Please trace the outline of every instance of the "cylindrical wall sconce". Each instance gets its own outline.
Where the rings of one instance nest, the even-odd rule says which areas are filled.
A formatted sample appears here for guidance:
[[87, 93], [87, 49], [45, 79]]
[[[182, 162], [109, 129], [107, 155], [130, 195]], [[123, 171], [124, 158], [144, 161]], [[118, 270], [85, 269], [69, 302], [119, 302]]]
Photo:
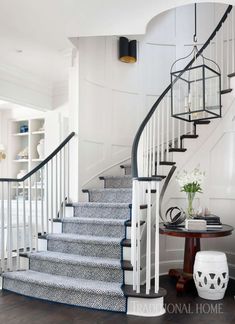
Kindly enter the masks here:
[[137, 42], [136, 40], [132, 40], [130, 41], [125, 37], [120, 37], [119, 40], [119, 60], [125, 63], [135, 63], [137, 60]]

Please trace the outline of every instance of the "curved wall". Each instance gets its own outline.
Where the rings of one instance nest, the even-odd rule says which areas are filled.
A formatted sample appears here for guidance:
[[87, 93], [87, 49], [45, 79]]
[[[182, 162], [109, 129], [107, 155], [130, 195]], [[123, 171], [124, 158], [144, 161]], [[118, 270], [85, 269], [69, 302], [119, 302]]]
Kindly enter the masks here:
[[[191, 45], [194, 25], [192, 20], [194, 6], [190, 5], [168, 11], [156, 17], [150, 22], [145, 36], [130, 36], [129, 39], [138, 39], [138, 61], [134, 64], [126, 64], [118, 61], [118, 37], [87, 37], [79, 39], [79, 112], [79, 157], [80, 161], [79, 168], [79, 177], [80, 187], [86, 186], [91, 179], [111, 166], [121, 162], [129, 157], [134, 136], [140, 123], [148, 110], [170, 81], [170, 68], [175, 59], [189, 52], [187, 45]], [[225, 5], [201, 4], [198, 7], [199, 42], [203, 42], [211, 32], [215, 23], [225, 10]]]

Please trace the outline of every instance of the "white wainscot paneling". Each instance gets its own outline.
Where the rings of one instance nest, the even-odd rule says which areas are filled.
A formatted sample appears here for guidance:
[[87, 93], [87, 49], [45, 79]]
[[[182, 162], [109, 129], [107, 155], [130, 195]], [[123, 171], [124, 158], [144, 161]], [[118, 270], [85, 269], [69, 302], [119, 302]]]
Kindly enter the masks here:
[[221, 134], [221, 136], [210, 152], [209, 173], [210, 171], [210, 196], [215, 197], [235, 197], [235, 158], [234, 160], [235, 152], [235, 131], [233, 132], [228, 132]]
[[82, 166], [84, 171], [89, 173], [96, 170], [103, 163], [104, 159], [104, 144], [98, 142], [85, 140], [82, 142], [81, 149], [81, 153], [83, 157], [82, 162]]
[[107, 37], [87, 37], [80, 39], [79, 49], [81, 53], [80, 54], [81, 62], [80, 60], [81, 71], [84, 77], [88, 80], [100, 84], [104, 84], [105, 80], [106, 53], [106, 45]]
[[[140, 62], [138, 58], [136, 63], [131, 64], [124, 63], [119, 60], [119, 40], [117, 37], [113, 37], [112, 40], [111, 61], [106, 64], [111, 64], [108, 67], [111, 72], [110, 75], [110, 83], [112, 84], [112, 88], [122, 91], [132, 92], [139, 93], [140, 89], [140, 83], [141, 75], [139, 70], [139, 66]], [[137, 39], [135, 37], [129, 39]], [[138, 42], [137, 47], [140, 45]]]
[[137, 94], [125, 93], [126, 92], [112, 91], [112, 107], [110, 107], [112, 110], [112, 115], [111, 119], [112, 127], [112, 144], [120, 146], [131, 146], [139, 123], [139, 97]]
[[82, 97], [82, 106], [83, 108], [80, 113], [80, 123], [79, 130], [82, 130], [83, 136], [86, 139], [90, 139], [94, 140], [94, 139], [98, 142], [102, 142], [107, 133], [107, 118], [106, 111], [108, 106], [108, 102], [107, 89], [101, 86], [88, 82], [84, 82], [83, 89], [84, 94]]
[[144, 74], [144, 78], [146, 90], [146, 94], [151, 94], [160, 95], [165, 88], [169, 85], [170, 81], [170, 70], [171, 66], [175, 59], [175, 45], [162, 45], [146, 43], [144, 48], [145, 54]]
[[155, 17], [149, 22], [144, 40], [148, 43], [158, 43], [163, 44], [167, 42], [168, 43], [174, 43], [175, 41], [175, 10], [173, 10], [162, 13], [156, 17]]

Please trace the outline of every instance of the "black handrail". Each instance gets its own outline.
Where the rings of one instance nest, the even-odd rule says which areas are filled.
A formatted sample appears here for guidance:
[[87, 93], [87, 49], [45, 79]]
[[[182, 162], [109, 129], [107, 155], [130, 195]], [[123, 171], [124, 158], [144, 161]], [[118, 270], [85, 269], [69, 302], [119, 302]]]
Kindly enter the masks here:
[[0, 178], [0, 182], [22, 182], [29, 178], [35, 173], [39, 170], [45, 165], [52, 159], [53, 159], [62, 148], [75, 136], [75, 132], [72, 132], [54, 151], [37, 166], [29, 172], [23, 177], [19, 179], [9, 178]]
[[[139, 141], [143, 131], [146, 125], [155, 111], [157, 107], [158, 107], [162, 100], [171, 88], [171, 83], [163, 92], [154, 104], [149, 112], [141, 124], [136, 134], [132, 147], [132, 156], [131, 154], [132, 160], [131, 164], [132, 170], [132, 177], [134, 178], [138, 178], [137, 152], [138, 148]], [[220, 21], [219, 22], [217, 26], [203, 46], [201, 47], [193, 58], [186, 66], [182, 72], [176, 77], [174, 82], [176, 82], [180, 77], [194, 62], [202, 53], [207, 47], [213, 39], [227, 18], [228, 15], [231, 11], [233, 7], [232, 5], [229, 5]]]

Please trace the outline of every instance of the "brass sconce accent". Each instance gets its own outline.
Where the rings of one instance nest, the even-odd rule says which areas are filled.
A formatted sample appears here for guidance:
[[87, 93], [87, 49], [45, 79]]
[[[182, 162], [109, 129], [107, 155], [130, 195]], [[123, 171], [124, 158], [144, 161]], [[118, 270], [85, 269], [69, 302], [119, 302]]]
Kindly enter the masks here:
[[7, 159], [6, 158], [5, 148], [3, 144], [0, 144], [0, 161]]

